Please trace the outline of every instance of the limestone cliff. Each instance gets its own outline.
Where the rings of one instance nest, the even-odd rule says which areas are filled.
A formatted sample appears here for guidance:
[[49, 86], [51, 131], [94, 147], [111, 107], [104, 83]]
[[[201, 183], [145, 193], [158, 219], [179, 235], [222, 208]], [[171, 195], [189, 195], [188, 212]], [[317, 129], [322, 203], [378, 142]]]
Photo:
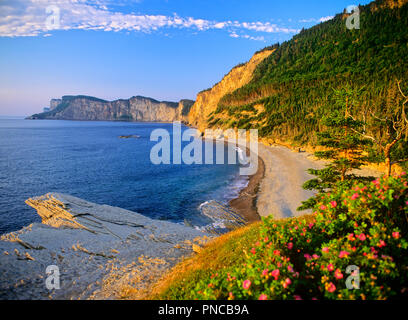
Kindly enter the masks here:
[[140, 96], [136, 96], [129, 99], [122, 99], [114, 101], [109, 101], [87, 96], [65, 96], [60, 99], [52, 99], [50, 102], [50, 111], [33, 115], [28, 119], [50, 119], [73, 120], [103, 120], [112, 121], [116, 120], [129, 121], [154, 122], [168, 122], [185, 120], [193, 102], [189, 100], [182, 100], [178, 103], [172, 102], [161, 102], [153, 99]]
[[258, 65], [274, 51], [272, 50], [265, 50], [254, 55], [249, 62], [234, 68], [217, 84], [212, 88], [198, 94], [196, 101], [189, 114], [188, 119], [189, 124], [196, 127], [200, 130], [204, 130], [207, 126], [207, 122], [210, 114], [215, 111], [221, 98], [227, 94], [236, 90], [249, 83], [252, 79], [253, 73]]
[[197, 101], [187, 100], [182, 100], [178, 103], [172, 102], [161, 102], [153, 99], [140, 96], [136, 96], [129, 99], [122, 99], [113, 101], [109, 101], [87, 96], [63, 96], [62, 99], [52, 99], [50, 102], [50, 111], [32, 115], [28, 119], [50, 119], [73, 120], [100, 120], [113, 121], [117, 120], [126, 121], [157, 122], [166, 122], [181, 121], [185, 123], [196, 127], [201, 130], [206, 129], [208, 119], [210, 114], [215, 111], [221, 98], [227, 94], [237, 90], [251, 81], [254, 71], [259, 64], [273, 52], [273, 50], [265, 50], [255, 54], [250, 61], [234, 68], [217, 84], [212, 88], [198, 94]]
[[50, 110], [51, 110], [55, 109], [58, 105], [62, 103], [62, 99], [51, 99], [50, 102], [50, 107], [49, 105]]

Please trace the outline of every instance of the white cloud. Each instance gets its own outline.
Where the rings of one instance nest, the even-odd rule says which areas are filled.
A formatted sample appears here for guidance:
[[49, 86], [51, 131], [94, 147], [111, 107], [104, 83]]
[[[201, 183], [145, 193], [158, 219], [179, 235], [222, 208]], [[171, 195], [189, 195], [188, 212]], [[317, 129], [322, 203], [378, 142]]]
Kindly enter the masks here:
[[[233, 35], [237, 29], [255, 32], [272, 33], [296, 33], [300, 30], [283, 27], [266, 22], [213, 21], [188, 17], [157, 15], [144, 15], [128, 14], [107, 9], [111, 4], [122, 6], [130, 2], [137, 2], [141, 0], [121, 0], [112, 3], [108, 0], [55, 0], [51, 1], [45, 0], [1, 0], [0, 5], [0, 36], [7, 37], [48, 35], [52, 29], [61, 30], [88, 30], [140, 32], [147, 33], [165, 28], [190, 29], [201, 31], [212, 30], [226, 30]], [[52, 10], [47, 13], [46, 10], [51, 4], [59, 9], [59, 26], [45, 22], [52, 20]], [[260, 39], [262, 38], [249, 36], [249, 39]]]
[[319, 22], [325, 22], [333, 19], [335, 17], [333, 16], [326, 16], [328, 17], [323, 17], [319, 19]]
[[319, 19], [312, 18], [308, 19], [302, 19], [298, 21], [301, 23], [314, 23], [325, 22], [333, 19], [335, 17], [333, 16], [325, 16], [327, 17], [322, 17]]
[[240, 35], [236, 34], [238, 33], [232, 32], [234, 33], [230, 33], [230, 37], [235, 38], [242, 38], [255, 41], [260, 41], [265, 42], [265, 37], [263, 36], [251, 36], [246, 34]]

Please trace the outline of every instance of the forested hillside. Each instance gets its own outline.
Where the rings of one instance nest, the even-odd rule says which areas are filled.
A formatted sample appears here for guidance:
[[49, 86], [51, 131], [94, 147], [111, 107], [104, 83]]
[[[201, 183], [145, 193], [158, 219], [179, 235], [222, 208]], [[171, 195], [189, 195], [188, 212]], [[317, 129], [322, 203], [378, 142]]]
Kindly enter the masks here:
[[[217, 110], [210, 115], [208, 125], [211, 127], [259, 129], [261, 137], [270, 137], [299, 145], [313, 145], [317, 143], [316, 133], [324, 130], [322, 120], [335, 104], [334, 90], [352, 88], [356, 93], [351, 104], [346, 107], [350, 116], [362, 122], [362, 133], [383, 142], [393, 134], [389, 129], [405, 116], [403, 106], [408, 90], [408, 0], [382, 0], [360, 7], [360, 29], [349, 30], [346, 26], [347, 13], [338, 14], [331, 20], [300, 32], [289, 41], [266, 48], [276, 50], [256, 67], [252, 79], [248, 84], [221, 98]], [[404, 153], [407, 145], [406, 138], [399, 140], [393, 152]]]

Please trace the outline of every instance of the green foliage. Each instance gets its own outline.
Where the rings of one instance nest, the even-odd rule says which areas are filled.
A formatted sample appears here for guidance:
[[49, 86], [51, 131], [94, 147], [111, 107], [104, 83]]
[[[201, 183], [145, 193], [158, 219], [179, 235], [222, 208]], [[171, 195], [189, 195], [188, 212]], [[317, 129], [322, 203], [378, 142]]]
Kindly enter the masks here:
[[97, 102], [101, 102], [104, 103], [109, 101], [98, 98], [90, 96], [84, 95], [78, 95], [74, 96], [70, 95], [67, 95], [62, 97], [63, 102], [71, 101], [77, 99], [85, 99], [91, 101]]
[[34, 114], [32, 117], [39, 119], [46, 119], [46, 118], [55, 116], [56, 114], [65, 110], [69, 105], [69, 100], [63, 100], [59, 105], [52, 110], [45, 112], [37, 114]]
[[[351, 114], [356, 107], [356, 102], [355, 98], [361, 90], [354, 90], [347, 86], [346, 88], [334, 91], [333, 99], [326, 108], [327, 111], [323, 118], [322, 123], [327, 130], [317, 133], [317, 143], [328, 150], [315, 152], [315, 156], [321, 159], [331, 160], [331, 163], [321, 170], [310, 169], [309, 173], [318, 177], [306, 182], [303, 186], [304, 189], [311, 190], [317, 190], [321, 192], [331, 189], [338, 181], [342, 181], [345, 186], [350, 185], [351, 179], [356, 179], [355, 175], [348, 173], [354, 169], [358, 169], [370, 158], [364, 154], [364, 149], [372, 142], [358, 133], [362, 130], [363, 122], [355, 120]], [[310, 209], [314, 204], [312, 200], [307, 200], [298, 210]]]
[[[255, 243], [244, 251], [244, 260], [195, 279], [197, 283], [194, 289], [184, 293], [181, 297], [185, 299], [364, 299], [385, 299], [406, 297], [408, 282], [408, 226], [407, 222], [408, 210], [408, 186], [407, 175], [384, 178], [366, 183], [355, 183], [351, 189], [339, 184], [330, 194], [319, 194], [315, 199], [315, 211], [312, 217], [275, 221], [271, 216], [262, 222], [260, 236]], [[358, 266], [360, 279], [359, 288], [353, 279], [349, 282], [356, 287], [352, 291], [346, 287], [346, 280], [350, 275], [347, 270], [350, 265]]]
[[[348, 84], [355, 88], [365, 87], [357, 96], [356, 120], [362, 121], [365, 115], [371, 124], [366, 128], [370, 135], [384, 136], [385, 132], [372, 121], [371, 115], [363, 112], [368, 105], [376, 115], [384, 115], [386, 105], [395, 112], [396, 104], [391, 104], [390, 93], [395, 92], [395, 79], [402, 79], [403, 89], [408, 89], [408, 27], [408, 5], [392, 9], [386, 8], [374, 10], [371, 5], [361, 6], [361, 30], [347, 30], [343, 14], [336, 15], [334, 19], [305, 30], [294, 36], [292, 40], [266, 48], [276, 51], [259, 64], [250, 83], [222, 98], [219, 111], [227, 110], [232, 106], [238, 109], [249, 104], [262, 103], [265, 108], [264, 121], [257, 125], [261, 137], [272, 137], [298, 144], [317, 144], [316, 136], [310, 132], [320, 132], [324, 126], [322, 122], [322, 115], [333, 92], [331, 88], [340, 89]], [[244, 116], [237, 112], [233, 115], [238, 122]], [[393, 94], [391, 98], [398, 102], [398, 94]]]

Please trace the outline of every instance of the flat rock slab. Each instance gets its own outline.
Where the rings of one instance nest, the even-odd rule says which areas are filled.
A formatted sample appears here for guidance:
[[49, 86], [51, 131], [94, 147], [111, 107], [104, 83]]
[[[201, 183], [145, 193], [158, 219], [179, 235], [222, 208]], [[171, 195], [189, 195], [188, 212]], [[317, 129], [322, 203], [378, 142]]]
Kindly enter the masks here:
[[[119, 298], [121, 288], [108, 287], [111, 282], [119, 283], [123, 286], [131, 286], [136, 290], [142, 290], [165, 270], [179, 262], [183, 256], [191, 255], [193, 244], [202, 245], [211, 238], [207, 234], [184, 225], [151, 219], [134, 212], [111, 206], [94, 204], [68, 195], [53, 193], [27, 200], [27, 204], [35, 208], [42, 219], [42, 224], [35, 223], [18, 231], [0, 236], [0, 299], [58, 299]], [[60, 289], [46, 289], [46, 268], [51, 265], [58, 266], [60, 274]], [[135, 273], [133, 280], [128, 276]]]

